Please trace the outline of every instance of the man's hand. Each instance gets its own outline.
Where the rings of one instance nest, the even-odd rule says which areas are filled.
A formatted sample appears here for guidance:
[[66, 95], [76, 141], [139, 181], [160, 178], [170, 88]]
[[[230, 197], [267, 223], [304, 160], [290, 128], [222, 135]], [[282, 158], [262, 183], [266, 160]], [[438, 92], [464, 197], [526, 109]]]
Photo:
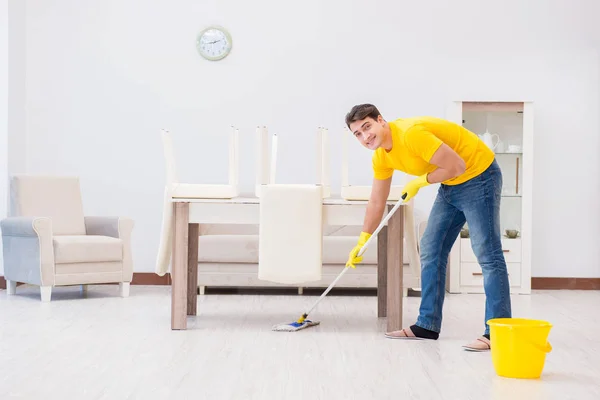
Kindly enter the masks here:
[[465, 172], [466, 165], [463, 159], [453, 150], [443, 142], [430, 159], [429, 163], [436, 165], [438, 168], [431, 172], [423, 175], [407, 183], [402, 192], [408, 194], [403, 202], [407, 202], [418, 193], [419, 189], [428, 185], [445, 181], [461, 175]]
[[350, 253], [346, 265], [355, 268], [355, 264], [362, 262], [363, 256], [357, 257], [358, 253], [363, 246], [368, 240], [379, 224], [382, 218], [385, 208], [387, 199], [390, 192], [392, 177], [383, 180], [377, 179], [373, 179], [370, 198], [367, 207], [364, 220], [363, 228], [357, 244]]
[[406, 184], [402, 191], [403, 195], [406, 194], [404, 198], [404, 203], [408, 202], [411, 198], [415, 196], [421, 188], [426, 186], [430, 184], [427, 179], [427, 174], [426, 174], [412, 180]]
[[355, 264], [362, 262], [363, 256], [358, 257], [359, 252], [364, 245], [372, 235], [366, 232], [361, 232], [357, 245], [352, 249], [349, 255], [348, 260], [346, 264], [347, 268], [349, 266], [355, 269]]

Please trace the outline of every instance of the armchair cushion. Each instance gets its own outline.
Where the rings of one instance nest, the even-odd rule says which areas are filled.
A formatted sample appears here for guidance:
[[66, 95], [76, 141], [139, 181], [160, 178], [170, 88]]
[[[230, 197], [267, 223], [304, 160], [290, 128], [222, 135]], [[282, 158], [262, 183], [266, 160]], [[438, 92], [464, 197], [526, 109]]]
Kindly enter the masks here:
[[54, 253], [56, 264], [73, 263], [119, 261], [123, 261], [123, 243], [121, 239], [109, 237], [110, 236], [83, 235], [73, 236], [69, 235], [53, 236]]
[[87, 235], [97, 235], [120, 239], [122, 243], [122, 257], [118, 260], [122, 260], [123, 270], [123, 281], [130, 282], [133, 277], [133, 267], [131, 241], [131, 237], [134, 226], [134, 220], [128, 217], [108, 216], [84, 216], [84, 222]]

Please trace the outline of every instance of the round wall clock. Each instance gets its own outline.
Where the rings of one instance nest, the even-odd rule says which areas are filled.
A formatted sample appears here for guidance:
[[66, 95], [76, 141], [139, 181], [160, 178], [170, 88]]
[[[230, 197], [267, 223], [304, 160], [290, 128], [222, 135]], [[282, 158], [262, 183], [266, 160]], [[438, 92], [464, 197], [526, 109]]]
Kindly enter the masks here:
[[219, 26], [210, 26], [199, 33], [196, 42], [196, 48], [200, 55], [208, 60], [213, 61], [221, 60], [227, 56], [231, 50], [232, 46], [232, 39], [230, 34], [223, 28]]

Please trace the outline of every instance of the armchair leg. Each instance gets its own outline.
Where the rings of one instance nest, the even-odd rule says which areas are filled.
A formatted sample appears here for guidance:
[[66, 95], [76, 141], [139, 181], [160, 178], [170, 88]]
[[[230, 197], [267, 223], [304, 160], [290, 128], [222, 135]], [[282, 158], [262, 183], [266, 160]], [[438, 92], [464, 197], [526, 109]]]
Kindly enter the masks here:
[[119, 285], [120, 289], [120, 293], [121, 297], [129, 297], [130, 289], [130, 282], [120, 282]]
[[85, 296], [87, 295], [88, 291], [88, 285], [81, 285], [81, 294]]
[[406, 287], [404, 288], [403, 289], [403, 297], [408, 297], [408, 288]]
[[8, 295], [12, 295], [16, 294], [16, 290], [17, 282], [15, 281], [10, 281], [8, 280], [6, 281], [7, 285], [7, 293]]
[[52, 286], [41, 286], [40, 289], [41, 297], [41, 301], [44, 302], [50, 302], [51, 300]]

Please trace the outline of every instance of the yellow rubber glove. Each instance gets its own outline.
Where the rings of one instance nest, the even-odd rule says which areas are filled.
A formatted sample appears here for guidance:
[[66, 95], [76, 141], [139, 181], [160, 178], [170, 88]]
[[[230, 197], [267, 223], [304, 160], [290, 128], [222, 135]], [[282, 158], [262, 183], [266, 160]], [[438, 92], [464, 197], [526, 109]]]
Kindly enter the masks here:
[[364, 244], [368, 241], [371, 236], [372, 235], [366, 232], [361, 232], [357, 245], [353, 248], [349, 255], [348, 262], [347, 260], [346, 267], [351, 266], [349, 267], [355, 268], [355, 264], [362, 262], [363, 256], [357, 256]]
[[411, 198], [415, 196], [421, 188], [431, 184], [427, 181], [427, 173], [421, 176], [412, 180], [405, 185], [402, 192], [407, 194], [405, 198], [404, 197], [404, 202], [408, 202]]

